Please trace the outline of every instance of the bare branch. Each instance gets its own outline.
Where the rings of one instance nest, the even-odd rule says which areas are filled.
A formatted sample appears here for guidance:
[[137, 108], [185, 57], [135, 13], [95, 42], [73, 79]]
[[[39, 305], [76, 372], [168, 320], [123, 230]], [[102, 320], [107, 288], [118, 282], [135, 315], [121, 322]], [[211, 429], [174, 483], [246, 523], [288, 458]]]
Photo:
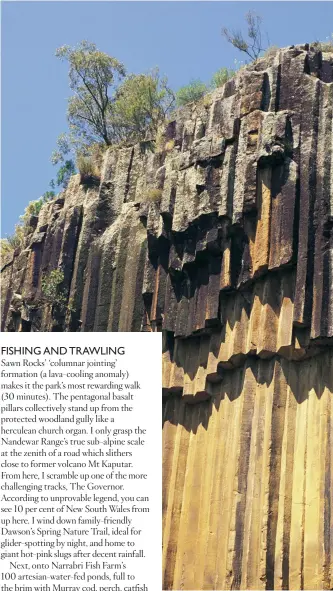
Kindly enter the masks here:
[[264, 48], [262, 42], [262, 35], [261, 30], [262, 18], [254, 12], [249, 11], [245, 17], [248, 27], [247, 34], [249, 41], [246, 41], [241, 31], [230, 30], [225, 27], [222, 30], [223, 37], [237, 49], [246, 54], [253, 60], [257, 60]]

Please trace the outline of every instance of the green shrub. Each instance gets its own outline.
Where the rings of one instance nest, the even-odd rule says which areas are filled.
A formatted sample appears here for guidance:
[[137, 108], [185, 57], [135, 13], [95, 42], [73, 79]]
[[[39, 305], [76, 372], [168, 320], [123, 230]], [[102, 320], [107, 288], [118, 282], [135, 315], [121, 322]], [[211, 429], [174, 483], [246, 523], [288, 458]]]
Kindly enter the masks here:
[[25, 236], [27, 232], [25, 227], [20, 224], [16, 224], [14, 233], [1, 240], [1, 250], [2, 254], [7, 254], [7, 253], [23, 246]]
[[66, 160], [64, 164], [61, 166], [57, 172], [56, 181], [58, 186], [62, 186], [65, 189], [67, 186], [71, 176], [76, 173], [75, 172], [75, 168], [74, 164], [72, 160]]
[[8, 238], [4, 238], [6, 239], [1, 239], [0, 244], [0, 249], [1, 259], [7, 255], [13, 252], [14, 248], [12, 244], [9, 242]]
[[43, 297], [44, 301], [53, 305], [58, 306], [61, 310], [66, 306], [67, 300], [63, 290], [60, 287], [60, 286], [64, 279], [64, 275], [63, 271], [59, 269], [55, 269], [46, 275], [43, 276], [41, 283]]
[[173, 91], [169, 88], [167, 78], [161, 77], [158, 69], [154, 69], [149, 74], [129, 75], [119, 87], [116, 93], [113, 105], [113, 114], [110, 119], [115, 135], [114, 140], [129, 143], [152, 139], [156, 136], [159, 126], [165, 122], [167, 115], [174, 109], [175, 97]]
[[187, 85], [180, 88], [176, 94], [176, 100], [177, 106], [183, 106], [189, 103], [198, 101], [204, 96], [207, 91], [207, 88], [205, 84], [199, 80], [193, 80]]
[[230, 79], [235, 75], [235, 71], [231, 69], [224, 67], [217, 71], [213, 76], [211, 81], [211, 85], [214, 89], [218, 88], [222, 86]]
[[32, 201], [26, 206], [23, 215], [20, 216], [20, 220], [18, 224], [16, 224], [14, 233], [1, 240], [1, 255], [4, 256], [5, 254], [23, 246], [25, 237], [35, 230], [30, 225], [30, 220], [31, 216], [38, 216], [43, 205], [55, 196], [54, 191], [46, 191], [38, 200]]
[[54, 197], [55, 195], [54, 191], [47, 191], [37, 200], [29, 202], [29, 203], [25, 209], [24, 214], [20, 218], [20, 222], [26, 231], [31, 215], [32, 216], [38, 216], [43, 205], [48, 201]]
[[24, 237], [24, 231], [21, 225], [16, 225], [15, 230], [15, 232], [11, 235], [7, 237], [7, 240], [10, 246], [14, 249], [15, 249], [22, 246], [23, 241]]

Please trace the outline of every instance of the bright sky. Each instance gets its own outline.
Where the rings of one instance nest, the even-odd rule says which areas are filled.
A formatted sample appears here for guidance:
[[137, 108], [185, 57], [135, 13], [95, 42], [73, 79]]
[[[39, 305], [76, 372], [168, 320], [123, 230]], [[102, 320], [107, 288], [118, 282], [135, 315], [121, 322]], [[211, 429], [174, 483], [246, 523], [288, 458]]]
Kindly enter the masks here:
[[263, 30], [267, 31], [271, 45], [285, 46], [290, 44], [325, 39], [332, 34], [333, 2], [203, 2], [98, 2], [72, 1], [18, 2], [2, 1], [2, 7], [2, 236], [10, 234], [28, 202], [39, 198], [49, 188], [49, 183], [56, 173], [49, 160], [59, 134], [66, 130], [66, 99], [70, 94], [67, 75], [67, 65], [54, 58], [56, 48], [64, 44], [75, 45], [83, 39], [95, 42], [99, 49], [108, 53], [124, 63], [129, 72], [143, 72], [159, 65], [161, 73], [166, 75], [174, 91], [196, 77], [208, 82], [215, 71], [224, 66], [233, 67], [235, 58], [242, 59], [241, 55], [223, 39], [220, 32], [222, 27], [243, 28], [245, 12], [253, 9], [263, 17]]

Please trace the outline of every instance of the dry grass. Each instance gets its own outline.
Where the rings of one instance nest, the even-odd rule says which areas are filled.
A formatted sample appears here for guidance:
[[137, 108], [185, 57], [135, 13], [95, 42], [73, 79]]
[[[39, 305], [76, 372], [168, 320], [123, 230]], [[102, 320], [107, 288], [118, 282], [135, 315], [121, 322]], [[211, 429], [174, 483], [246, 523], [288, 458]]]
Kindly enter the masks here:
[[83, 176], [92, 177], [90, 176], [99, 177], [100, 175], [100, 167], [93, 156], [88, 156], [78, 155], [76, 163], [77, 167], [81, 175]]
[[202, 103], [203, 101], [203, 106], [207, 109], [211, 107], [213, 101], [212, 99], [212, 95], [209, 93], [207, 93], [203, 98]]
[[328, 40], [324, 42], [317, 41], [312, 44], [312, 47], [319, 51], [326, 53], [333, 53], [333, 37], [332, 35], [332, 39]]
[[162, 191], [163, 190], [154, 188], [154, 189], [148, 189], [143, 200], [143, 202], [149, 202], [149, 203], [153, 202], [157, 202], [161, 200], [162, 195]]

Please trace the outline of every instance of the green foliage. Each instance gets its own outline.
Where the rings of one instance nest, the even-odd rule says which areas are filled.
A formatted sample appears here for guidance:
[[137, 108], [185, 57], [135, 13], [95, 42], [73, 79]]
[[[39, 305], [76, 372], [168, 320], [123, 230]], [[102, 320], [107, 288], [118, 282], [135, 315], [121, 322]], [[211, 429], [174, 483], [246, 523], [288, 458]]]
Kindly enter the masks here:
[[4, 256], [5, 254], [23, 246], [25, 237], [34, 230], [29, 225], [31, 216], [38, 216], [41, 209], [44, 204], [55, 196], [54, 191], [47, 191], [37, 200], [29, 202], [24, 211], [23, 215], [20, 216], [20, 220], [18, 224], [16, 224], [14, 233], [6, 238], [1, 240], [1, 255]]
[[[62, 164], [57, 174], [56, 183], [66, 188], [70, 177], [75, 171], [72, 157], [80, 164], [79, 169], [84, 175], [84, 170], [94, 171], [95, 166], [101, 169], [103, 152], [101, 147], [121, 143], [147, 142], [153, 140], [158, 128], [174, 106], [175, 98], [164, 77], [160, 77], [158, 69], [146, 74], [125, 76], [125, 68], [119, 61], [98, 50], [95, 44], [83, 41], [76, 47], [63, 46], [57, 50], [56, 56], [69, 63], [69, 71], [70, 87], [73, 93], [68, 102], [67, 118], [69, 125], [69, 133], [58, 136], [56, 151], [52, 152], [51, 160], [53, 164]], [[96, 156], [96, 145], [100, 156]], [[53, 180], [52, 188], [56, 185]]]
[[53, 151], [51, 157], [51, 162], [55, 165], [61, 162], [64, 162], [65, 156], [71, 152], [72, 146], [72, 140], [68, 134], [62, 132], [57, 139], [57, 150]]
[[122, 79], [125, 75], [125, 68], [119, 61], [98, 50], [95, 44], [83, 40], [77, 47], [63, 46], [57, 49], [56, 56], [69, 63], [69, 71], [70, 87], [74, 94], [69, 100], [67, 114], [71, 132], [76, 140], [82, 140], [87, 144], [103, 141], [109, 146], [112, 142], [112, 127], [109, 122], [113, 102], [109, 97], [110, 89], [115, 86], [116, 81]]
[[234, 70], [224, 67], [220, 69], [213, 75], [211, 82], [211, 87], [215, 89], [216, 89], [222, 86], [230, 79], [235, 75], [235, 71]]
[[58, 186], [62, 186], [65, 189], [67, 186], [71, 176], [76, 173], [75, 172], [75, 167], [74, 162], [70, 159], [71, 160], [66, 160], [62, 166], [58, 169], [56, 177], [56, 182]]
[[63, 271], [59, 269], [56, 269], [43, 276], [41, 282], [42, 292], [44, 301], [58, 307], [62, 310], [66, 305], [67, 299], [61, 286], [64, 280], [64, 275]]
[[192, 80], [189, 84], [180, 88], [176, 94], [176, 102], [177, 106], [183, 106], [189, 103], [198, 101], [204, 96], [207, 91], [207, 88], [205, 84], [199, 80]]
[[116, 144], [140, 142], [143, 152], [151, 148], [158, 129], [174, 106], [175, 100], [174, 94], [168, 86], [167, 79], [160, 76], [158, 68], [147, 74], [131, 75], [125, 76], [125, 68], [119, 61], [98, 50], [95, 44], [83, 41], [76, 47], [63, 46], [57, 50], [56, 56], [68, 62], [70, 85], [73, 95], [69, 98], [67, 114], [69, 132], [58, 137], [56, 150], [52, 153], [51, 160], [53, 164], [61, 164], [56, 177], [50, 184], [53, 189], [56, 183], [66, 188], [70, 177], [75, 171], [73, 160], [76, 159], [80, 173], [97, 176], [95, 168], [101, 169], [103, 153], [101, 146], [108, 146]]
[[11, 253], [12, 253], [15, 248], [11, 243], [10, 238], [12, 237], [8, 237], [0, 240], [0, 253], [1, 259]]
[[24, 214], [20, 217], [22, 227], [27, 227], [29, 222], [29, 218], [32, 216], [38, 216], [41, 209], [44, 204], [55, 196], [54, 191], [47, 191], [37, 200], [33, 201], [29, 202], [29, 203], [25, 209]]
[[13, 249], [15, 249], [21, 247], [23, 243], [26, 233], [25, 229], [21, 224], [17, 224], [15, 227], [15, 232], [7, 237], [8, 242]]
[[226, 26], [222, 30], [223, 37], [237, 49], [242, 52], [248, 55], [251, 60], [257, 60], [261, 53], [265, 49], [263, 45], [261, 28], [262, 22], [262, 18], [254, 12], [250, 11], [244, 16], [247, 24], [247, 40], [241, 31], [237, 30], [229, 30]]
[[175, 97], [165, 77], [160, 77], [158, 69], [156, 69], [147, 74], [131, 75], [127, 77], [117, 90], [113, 107], [113, 114], [111, 118], [115, 138], [121, 141], [125, 140], [132, 142], [150, 139], [155, 136], [160, 125], [165, 121], [167, 116], [173, 108], [175, 103]]
[[1, 240], [1, 257], [2, 257], [12, 252], [18, 248], [22, 247], [26, 233], [26, 229], [20, 224], [16, 224], [14, 233]]

